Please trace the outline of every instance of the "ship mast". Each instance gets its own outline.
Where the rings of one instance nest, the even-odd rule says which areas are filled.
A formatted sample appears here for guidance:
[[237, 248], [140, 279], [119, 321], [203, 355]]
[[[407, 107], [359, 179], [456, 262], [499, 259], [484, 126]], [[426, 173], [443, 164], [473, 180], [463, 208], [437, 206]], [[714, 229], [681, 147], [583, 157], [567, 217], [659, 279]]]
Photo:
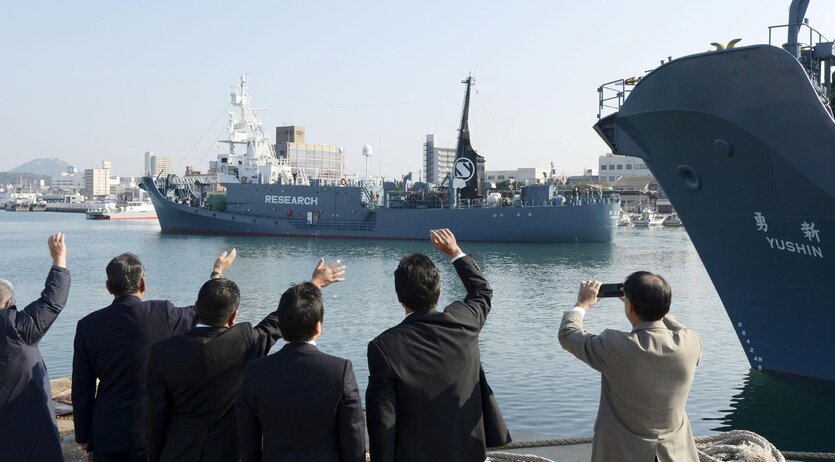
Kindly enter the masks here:
[[461, 120], [459, 128], [459, 137], [456, 149], [456, 159], [461, 158], [467, 148], [471, 149], [468, 125], [468, 117], [471, 87], [475, 81], [472, 76], [468, 75], [467, 79], [460, 82], [466, 84], [466, 88], [465, 97]]
[[480, 197], [480, 184], [484, 171], [484, 158], [477, 154], [471, 144], [468, 122], [471, 88], [474, 83], [474, 79], [470, 74], [462, 83], [466, 84], [466, 90], [464, 104], [459, 132], [459, 137], [456, 149], [455, 161], [453, 165], [452, 180], [453, 188], [456, 192], [456, 200], [460, 195], [460, 199], [474, 200]]
[[[262, 123], [258, 117], [257, 110], [251, 107], [247, 88], [246, 74], [240, 77], [240, 86], [234, 87], [231, 95], [231, 105], [239, 110], [228, 110], [229, 119], [227, 128], [228, 139], [218, 141], [229, 145], [229, 152], [218, 154], [218, 164], [222, 182], [261, 183], [271, 184], [280, 181], [292, 181], [296, 184], [302, 184], [307, 182], [306, 176], [300, 170], [294, 175], [287, 163], [276, 156], [274, 147], [264, 133], [262, 129]], [[246, 152], [239, 154], [234, 151], [237, 144], [245, 145]]]

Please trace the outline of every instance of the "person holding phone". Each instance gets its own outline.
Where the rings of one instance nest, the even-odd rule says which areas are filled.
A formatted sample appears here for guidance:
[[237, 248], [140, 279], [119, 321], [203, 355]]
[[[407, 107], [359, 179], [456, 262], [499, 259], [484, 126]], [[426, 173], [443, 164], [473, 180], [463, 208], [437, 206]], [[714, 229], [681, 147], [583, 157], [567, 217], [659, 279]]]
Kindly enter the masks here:
[[[636, 461], [646, 462], [699, 461], [685, 405], [702, 351], [702, 344], [697, 334], [668, 315], [672, 294], [670, 286], [662, 276], [640, 270], [627, 276], [620, 293], [615, 285], [607, 285], [605, 294], [601, 293], [601, 282], [590, 280], [581, 281], [576, 307], [564, 314], [558, 336], [561, 347], [601, 373], [601, 395], [593, 442], [592, 461]], [[632, 327], [630, 332], [607, 329], [597, 336], [583, 329], [583, 318], [602, 295], [615, 296], [621, 293], [625, 314]]]

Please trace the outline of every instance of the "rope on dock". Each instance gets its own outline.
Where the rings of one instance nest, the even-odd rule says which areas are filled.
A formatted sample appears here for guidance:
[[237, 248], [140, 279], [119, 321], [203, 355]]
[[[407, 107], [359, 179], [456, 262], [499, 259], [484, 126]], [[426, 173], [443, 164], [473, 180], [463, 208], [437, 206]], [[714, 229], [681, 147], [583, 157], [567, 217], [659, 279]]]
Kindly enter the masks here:
[[[780, 451], [763, 437], [753, 432], [742, 430], [735, 430], [727, 432], [695, 438], [700, 462], [785, 462], [786, 458], [797, 460], [812, 461], [835, 461], [835, 453], [792, 451]], [[538, 456], [494, 451], [517, 449], [560, 446], [592, 443], [592, 437], [567, 437], [513, 442], [507, 445], [496, 448], [491, 448], [486, 462], [554, 462]]]
[[504, 446], [489, 449], [492, 449], [500, 450], [526, 448], [544, 447], [583, 444], [588, 444], [592, 443], [592, 437], [567, 437], [565, 438], [558, 438], [512, 442]]
[[485, 462], [554, 462], [549, 459], [533, 455], [519, 454], [500, 452], [490, 452]]
[[785, 458], [796, 460], [811, 461], [809, 460], [835, 461], [835, 453], [810, 452], [798, 451], [781, 451]]
[[742, 430], [736, 430], [708, 436], [695, 438], [697, 448], [699, 452], [699, 462], [745, 461], [770, 462], [785, 462], [784, 455], [765, 438], [753, 432]]

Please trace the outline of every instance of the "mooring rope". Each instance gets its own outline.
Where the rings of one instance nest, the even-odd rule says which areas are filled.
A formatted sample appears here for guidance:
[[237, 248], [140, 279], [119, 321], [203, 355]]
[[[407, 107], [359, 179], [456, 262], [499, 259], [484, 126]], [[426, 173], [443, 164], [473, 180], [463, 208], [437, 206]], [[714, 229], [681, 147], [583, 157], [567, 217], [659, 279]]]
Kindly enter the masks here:
[[[835, 461], [835, 453], [791, 451], [780, 451], [765, 438], [753, 432], [742, 430], [735, 430], [718, 434], [695, 438], [700, 462], [785, 462], [786, 458], [800, 460], [812, 460]], [[582, 444], [588, 444], [592, 442], [592, 437], [568, 437], [514, 442], [498, 448], [492, 448], [485, 462], [554, 462], [549, 459], [533, 455], [509, 453], [501, 451], [512, 449], [547, 447]]]

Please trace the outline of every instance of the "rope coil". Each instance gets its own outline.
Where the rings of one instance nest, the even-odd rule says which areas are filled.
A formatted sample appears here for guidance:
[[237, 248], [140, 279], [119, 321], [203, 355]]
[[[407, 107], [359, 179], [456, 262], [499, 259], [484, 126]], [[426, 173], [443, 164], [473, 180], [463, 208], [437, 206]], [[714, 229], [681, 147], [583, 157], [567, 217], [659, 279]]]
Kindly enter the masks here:
[[[695, 438], [700, 462], [785, 462], [787, 458], [799, 460], [812, 460], [835, 461], [835, 453], [787, 451], [780, 451], [764, 437], [753, 432], [742, 430], [735, 430], [718, 434]], [[592, 437], [569, 437], [513, 442], [504, 446], [491, 449], [485, 462], [554, 462], [549, 459], [534, 455], [500, 452], [504, 450], [586, 444], [592, 443]]]

